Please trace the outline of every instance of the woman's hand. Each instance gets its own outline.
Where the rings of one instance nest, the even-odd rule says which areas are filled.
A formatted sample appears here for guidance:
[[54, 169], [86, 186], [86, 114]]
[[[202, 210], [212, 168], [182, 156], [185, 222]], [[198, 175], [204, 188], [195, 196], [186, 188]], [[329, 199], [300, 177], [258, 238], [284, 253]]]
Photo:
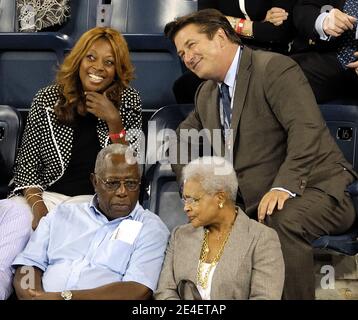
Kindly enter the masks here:
[[121, 118], [120, 114], [118, 110], [111, 101], [107, 97], [106, 93], [101, 94], [96, 92], [85, 92], [86, 102], [87, 111], [106, 122], [109, 126], [116, 123], [121, 122]]
[[41, 219], [42, 218], [47, 215], [48, 211], [48, 210], [44, 202], [42, 201], [38, 201], [40, 202], [36, 202], [32, 207], [33, 218], [32, 223], [32, 228], [34, 231], [37, 227]]
[[264, 20], [273, 24], [276, 26], [280, 26], [288, 17], [288, 11], [287, 13], [284, 9], [276, 7], [273, 7], [267, 11], [266, 16]]
[[45, 204], [43, 200], [42, 194], [42, 190], [37, 188], [29, 188], [24, 190], [24, 196], [27, 202], [31, 209], [31, 211], [33, 215], [32, 226], [32, 227], [34, 231], [37, 227], [42, 217], [43, 217], [48, 213], [48, 209]]

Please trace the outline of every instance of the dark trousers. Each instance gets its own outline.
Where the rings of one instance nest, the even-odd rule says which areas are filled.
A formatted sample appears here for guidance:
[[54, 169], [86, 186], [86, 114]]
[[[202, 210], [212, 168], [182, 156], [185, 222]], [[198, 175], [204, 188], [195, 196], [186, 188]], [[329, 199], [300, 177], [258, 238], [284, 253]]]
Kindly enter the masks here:
[[358, 77], [354, 70], [348, 69], [344, 69], [339, 62], [335, 52], [307, 52], [291, 55], [291, 56], [301, 67], [311, 86], [315, 95], [316, 99], [319, 104], [337, 100], [346, 104], [354, 104], [358, 102]]
[[266, 220], [267, 225], [275, 229], [278, 234], [281, 244], [285, 265], [285, 282], [284, 286], [283, 299], [288, 300], [315, 299], [315, 278], [313, 249], [310, 242], [323, 235], [330, 234], [339, 234], [344, 232], [351, 227], [355, 219], [355, 213], [352, 201], [348, 194], [340, 201], [321, 191], [315, 188], [306, 188], [303, 196], [290, 199], [285, 202], [284, 208], [280, 211], [276, 210], [272, 216], [268, 216]]

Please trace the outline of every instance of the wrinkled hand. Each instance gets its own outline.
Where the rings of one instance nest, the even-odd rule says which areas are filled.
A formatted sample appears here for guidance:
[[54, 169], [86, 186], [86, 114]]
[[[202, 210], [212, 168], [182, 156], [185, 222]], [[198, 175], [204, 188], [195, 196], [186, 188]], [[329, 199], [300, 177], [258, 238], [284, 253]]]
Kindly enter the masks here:
[[101, 94], [96, 92], [85, 92], [86, 99], [86, 103], [87, 111], [91, 113], [102, 120], [107, 122], [107, 124], [111, 123], [115, 123], [115, 122], [120, 120], [120, 115], [118, 110], [108, 98], [106, 93]]
[[343, 34], [343, 33], [349, 29], [351, 29], [352, 30], [357, 19], [356, 18], [346, 14], [336, 8], [331, 10], [323, 22], [323, 29], [326, 34], [327, 35], [331, 36], [338, 37]]
[[271, 190], [265, 194], [261, 200], [259, 205], [258, 208], [258, 220], [259, 222], [263, 222], [265, 218], [266, 214], [271, 215], [277, 206], [277, 210], [282, 210], [286, 201], [290, 196], [287, 192], [279, 190]]
[[273, 24], [276, 26], [282, 25], [284, 21], [287, 20], [288, 14], [284, 9], [276, 7], [274, 7], [267, 11], [266, 16], [264, 20]]
[[348, 68], [355, 69], [355, 71], [358, 77], [358, 51], [354, 53], [354, 55], [357, 59], [357, 61], [352, 62], [348, 64], [347, 65]]
[[59, 292], [52, 292], [38, 291], [30, 289], [29, 288], [29, 293], [30, 295], [32, 300], [62, 300], [61, 296]]

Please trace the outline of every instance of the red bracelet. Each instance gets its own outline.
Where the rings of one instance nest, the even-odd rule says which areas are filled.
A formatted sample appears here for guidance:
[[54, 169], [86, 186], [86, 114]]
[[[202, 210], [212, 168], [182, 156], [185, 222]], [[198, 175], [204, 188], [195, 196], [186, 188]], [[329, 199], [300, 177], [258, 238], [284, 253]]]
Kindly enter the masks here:
[[238, 34], [242, 34], [242, 30], [244, 26], [245, 19], [241, 18], [240, 17], [238, 24], [237, 22], [236, 31]]
[[112, 141], [114, 140], [121, 139], [125, 137], [126, 133], [125, 129], [124, 129], [119, 133], [109, 133], [109, 136]]

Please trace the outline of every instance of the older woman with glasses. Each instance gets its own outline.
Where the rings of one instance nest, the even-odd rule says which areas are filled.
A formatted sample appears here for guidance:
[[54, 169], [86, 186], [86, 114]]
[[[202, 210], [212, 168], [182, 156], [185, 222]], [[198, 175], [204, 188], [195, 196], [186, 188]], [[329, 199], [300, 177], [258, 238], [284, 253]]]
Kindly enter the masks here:
[[284, 280], [284, 264], [279, 240], [275, 231], [253, 220], [249, 219], [241, 209], [235, 206], [235, 201], [238, 185], [236, 174], [231, 164], [223, 158], [215, 157], [204, 157], [195, 160], [188, 164], [183, 170], [184, 184], [183, 192], [184, 210], [191, 223], [178, 227], [173, 230], [167, 251], [157, 290], [154, 295], [155, 299], [201, 299], [205, 300], [216, 299], [281, 299]]

